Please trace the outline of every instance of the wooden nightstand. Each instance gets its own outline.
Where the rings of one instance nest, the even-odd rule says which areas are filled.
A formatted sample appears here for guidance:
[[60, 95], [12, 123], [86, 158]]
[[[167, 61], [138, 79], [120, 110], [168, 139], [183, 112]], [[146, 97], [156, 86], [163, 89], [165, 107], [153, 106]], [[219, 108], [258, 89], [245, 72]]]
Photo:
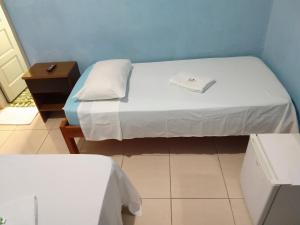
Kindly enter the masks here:
[[[38, 63], [32, 66], [28, 72], [22, 77], [25, 81], [33, 97], [39, 111], [44, 121], [46, 121], [52, 111], [61, 111], [71, 91], [74, 86], [80, 75], [77, 62], [71, 61], [69, 62], [60, 62]], [[48, 72], [47, 69], [51, 64], [57, 64], [56, 68], [51, 72]]]

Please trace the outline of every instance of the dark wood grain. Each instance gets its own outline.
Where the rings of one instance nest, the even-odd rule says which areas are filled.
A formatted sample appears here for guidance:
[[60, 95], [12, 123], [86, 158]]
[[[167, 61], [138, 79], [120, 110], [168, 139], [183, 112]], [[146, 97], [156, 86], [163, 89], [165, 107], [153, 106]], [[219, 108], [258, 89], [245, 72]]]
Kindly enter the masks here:
[[73, 154], [80, 154], [74, 138], [77, 137], [84, 137], [83, 133], [80, 127], [78, 126], [73, 126], [69, 125], [67, 120], [66, 118], [61, 122], [60, 129], [62, 134], [68, 148], [70, 153]]
[[[32, 95], [36, 105], [44, 121], [46, 121], [51, 113], [55, 111], [61, 111], [69, 95], [78, 79], [80, 75], [77, 62], [73, 61], [68, 62], [60, 62], [38, 63], [32, 66], [26, 74], [22, 77], [25, 81]], [[47, 69], [51, 64], [57, 64], [56, 68], [51, 72], [48, 72]]]

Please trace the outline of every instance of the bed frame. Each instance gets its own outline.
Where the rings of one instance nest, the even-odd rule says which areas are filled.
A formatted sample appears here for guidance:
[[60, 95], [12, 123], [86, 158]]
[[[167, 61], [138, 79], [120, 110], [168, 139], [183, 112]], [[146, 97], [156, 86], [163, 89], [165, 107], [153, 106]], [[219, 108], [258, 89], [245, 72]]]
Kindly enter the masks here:
[[68, 121], [65, 117], [61, 123], [60, 128], [61, 132], [69, 150], [70, 154], [80, 154], [76, 143], [75, 140], [76, 137], [84, 137], [83, 133], [80, 127], [81, 126], [77, 126], [69, 125]]

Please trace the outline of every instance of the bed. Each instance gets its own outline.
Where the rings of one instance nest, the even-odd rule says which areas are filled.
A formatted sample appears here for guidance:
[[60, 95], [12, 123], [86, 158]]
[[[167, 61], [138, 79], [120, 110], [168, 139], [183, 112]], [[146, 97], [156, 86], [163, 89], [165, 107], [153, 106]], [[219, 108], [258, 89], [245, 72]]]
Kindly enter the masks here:
[[[73, 137], [84, 137], [89, 140], [122, 139], [153, 137], [189, 137], [247, 135], [254, 133], [281, 133], [298, 132], [298, 123], [294, 107], [289, 95], [273, 73], [261, 60], [255, 57], [231, 57], [229, 58], [210, 58], [133, 64], [133, 68], [128, 85], [126, 98], [119, 100], [91, 102], [79, 102], [73, 96], [78, 92], [88, 76], [92, 67], [87, 68], [75, 86], [66, 103], [64, 110], [67, 118], [62, 122], [61, 130], [69, 149], [71, 153], [79, 153]], [[170, 84], [169, 79], [179, 71], [184, 71], [213, 77], [217, 82], [203, 94], [191, 92]], [[89, 129], [89, 124], [97, 124], [97, 129]], [[81, 116], [78, 114], [81, 109]]]
[[[0, 194], [0, 208], [3, 203], [15, 201], [17, 204], [19, 199], [29, 196], [35, 196], [37, 201], [37, 207], [36, 212], [27, 212], [35, 216], [39, 225], [51, 225], [55, 224], [74, 225], [80, 225], [84, 224], [95, 225], [108, 224], [123, 225], [121, 212], [122, 206], [128, 207], [129, 211], [137, 215], [141, 214], [141, 202], [140, 197], [119, 166], [109, 157], [90, 155], [24, 155], [0, 156], [0, 185], [1, 189]], [[7, 218], [7, 215], [2, 212], [0, 216], [6, 217], [8, 224], [17, 224], [12, 221], [19, 218]], [[16, 216], [18, 204], [12, 210], [12, 217]], [[27, 217], [24, 210], [21, 216]]]

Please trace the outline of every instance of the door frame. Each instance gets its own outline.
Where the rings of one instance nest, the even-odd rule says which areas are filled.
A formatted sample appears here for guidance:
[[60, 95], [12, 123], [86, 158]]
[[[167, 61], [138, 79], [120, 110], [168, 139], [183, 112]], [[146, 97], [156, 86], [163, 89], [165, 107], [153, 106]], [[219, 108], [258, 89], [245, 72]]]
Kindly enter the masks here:
[[[5, 15], [7, 21], [12, 31], [14, 37], [16, 41], [22, 56], [28, 69], [30, 66], [27, 56], [21, 43], [18, 36], [11, 19], [5, 5], [4, 0], [0, 0], [0, 6], [2, 9]], [[5, 98], [3, 93], [1, 89], [0, 90], [0, 109], [5, 107], [8, 103]]]

